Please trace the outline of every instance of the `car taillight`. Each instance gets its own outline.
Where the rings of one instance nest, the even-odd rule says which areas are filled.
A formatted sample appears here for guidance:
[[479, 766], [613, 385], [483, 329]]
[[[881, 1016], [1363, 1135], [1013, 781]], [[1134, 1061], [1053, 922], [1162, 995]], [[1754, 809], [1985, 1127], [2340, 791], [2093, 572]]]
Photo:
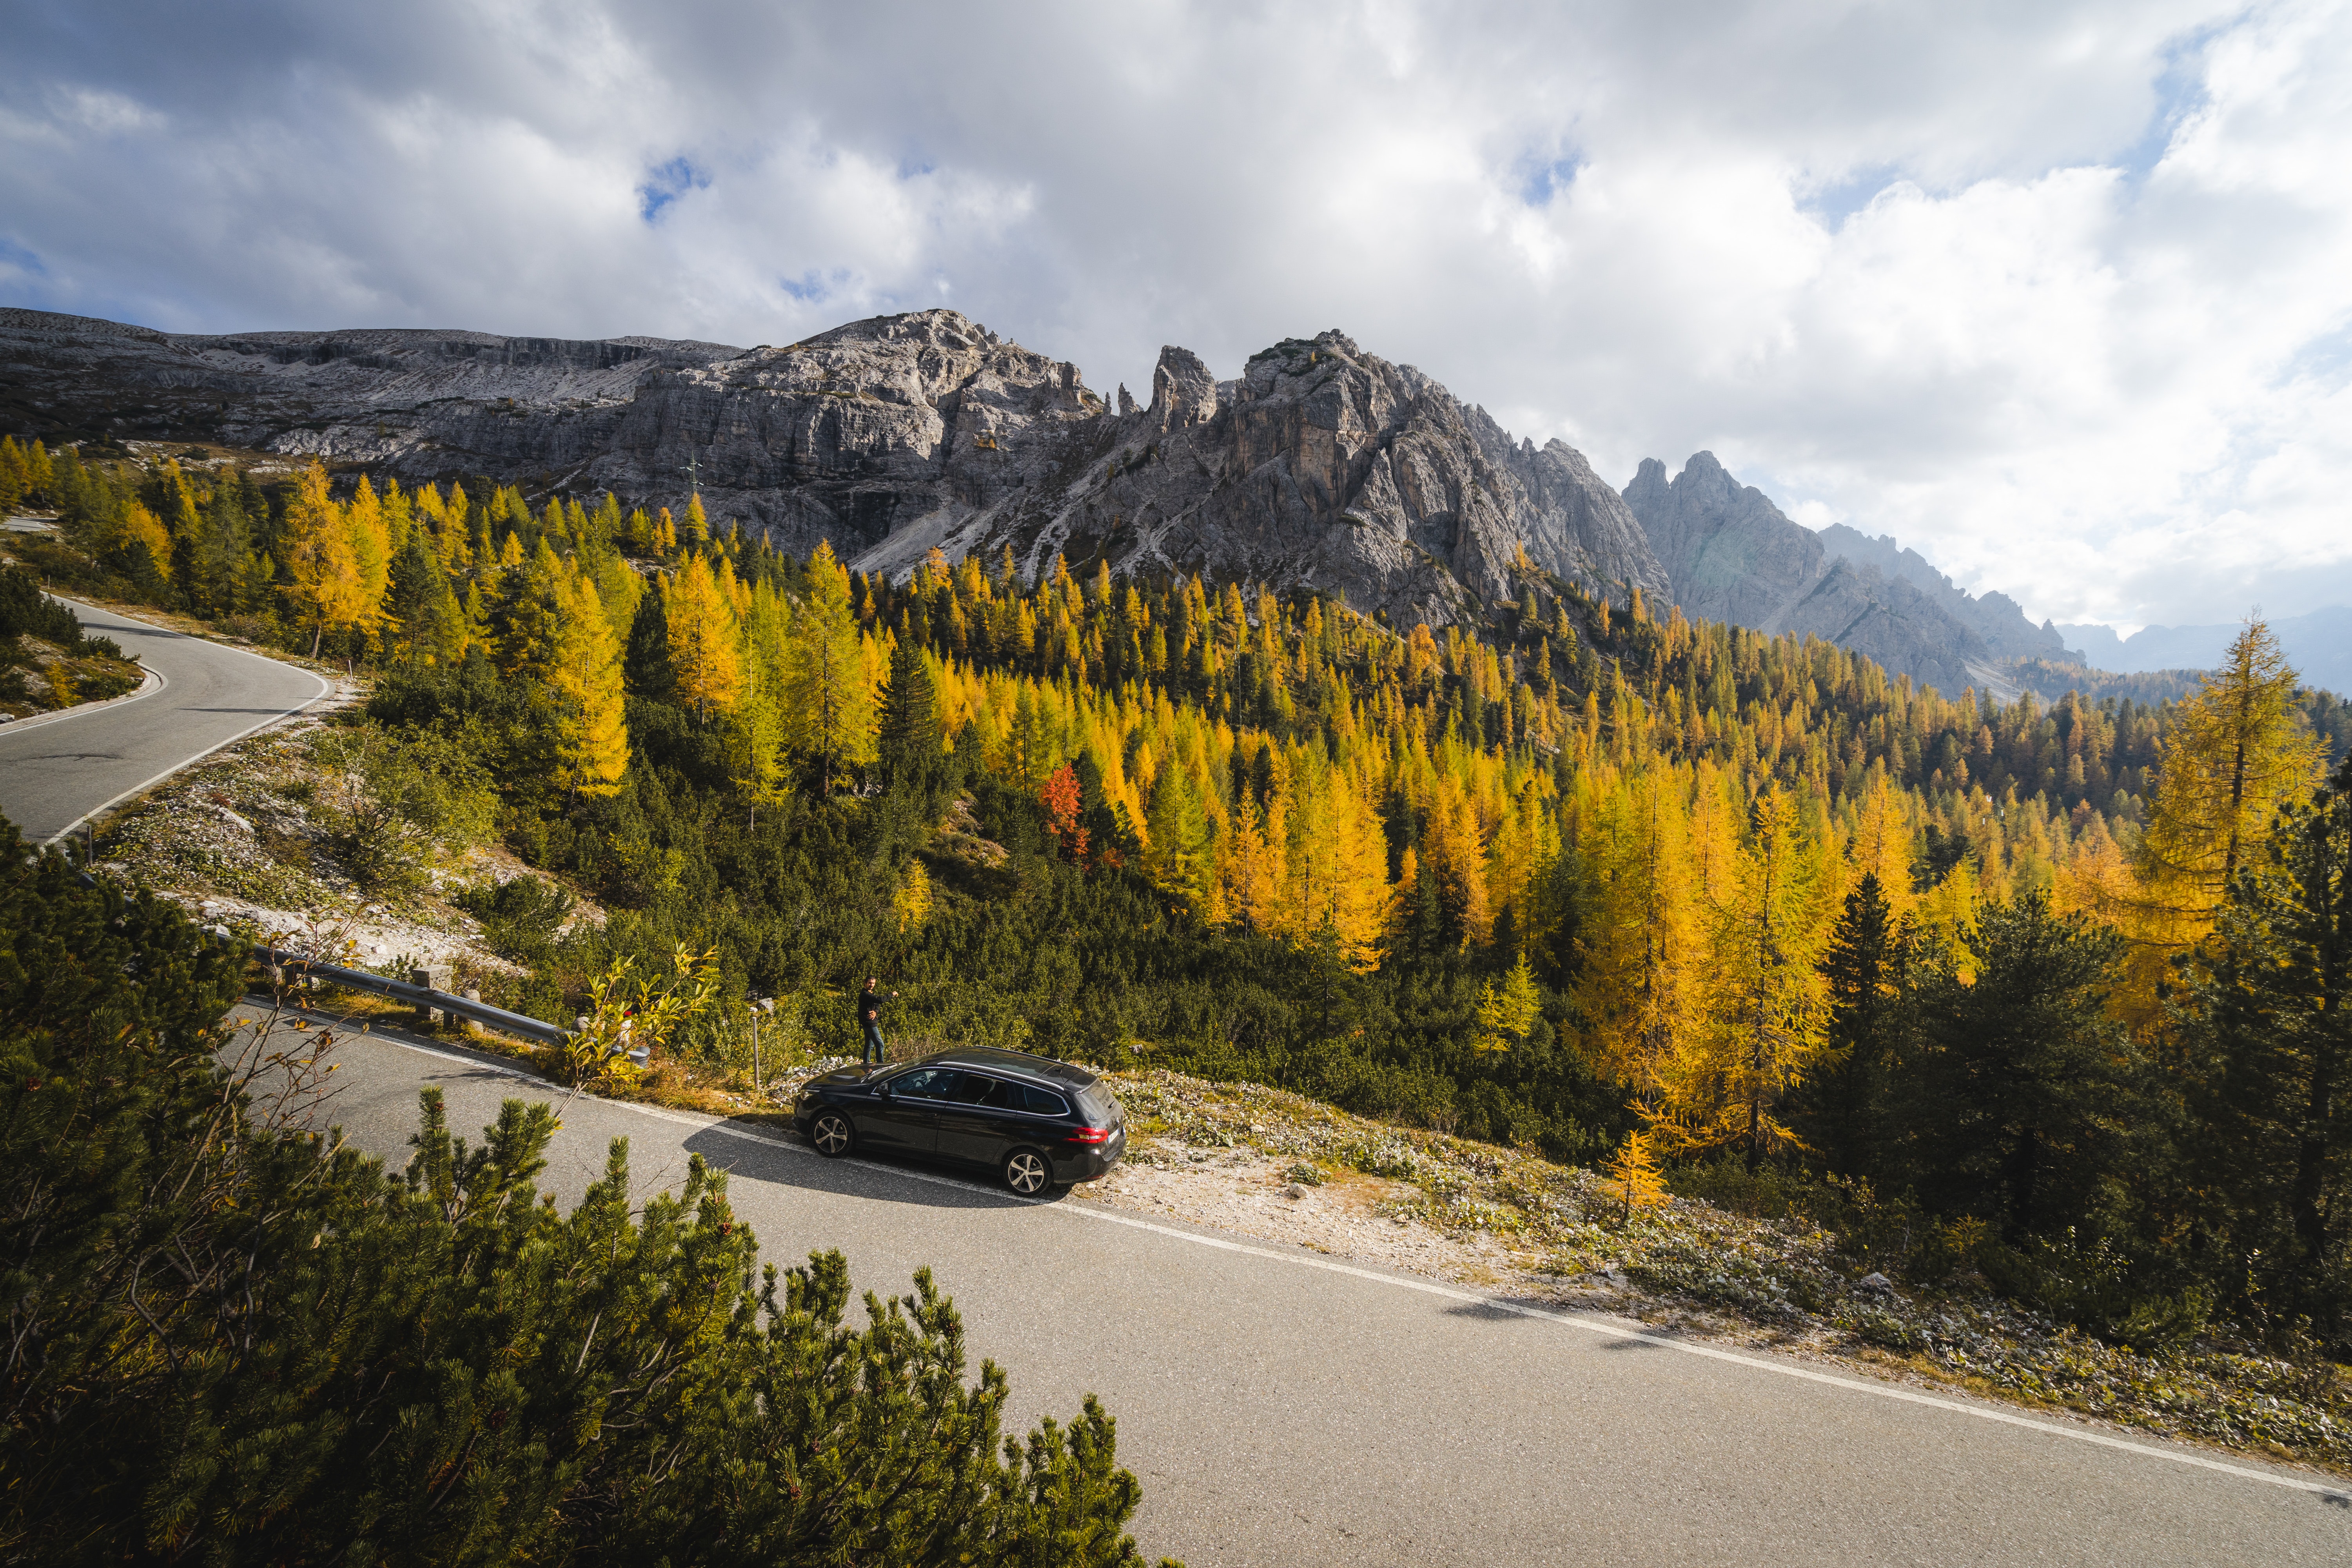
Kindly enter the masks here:
[[1070, 1141], [1091, 1145], [1100, 1144], [1107, 1142], [1111, 1135], [1111, 1130], [1106, 1128], [1080, 1127], [1071, 1131]]

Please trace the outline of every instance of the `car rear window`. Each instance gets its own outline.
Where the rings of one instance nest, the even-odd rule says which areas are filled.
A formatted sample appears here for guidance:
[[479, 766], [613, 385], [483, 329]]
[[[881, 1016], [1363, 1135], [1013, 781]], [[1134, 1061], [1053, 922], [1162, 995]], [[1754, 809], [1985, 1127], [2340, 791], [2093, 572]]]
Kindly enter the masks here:
[[1097, 1079], [1078, 1089], [1077, 1096], [1079, 1103], [1093, 1121], [1105, 1125], [1114, 1124], [1122, 1120], [1123, 1110], [1115, 1098]]
[[1067, 1114], [1067, 1106], [1059, 1097], [1048, 1091], [1008, 1080], [996, 1080], [982, 1104], [991, 1108], [1018, 1110], [1034, 1114], [1060, 1116]]

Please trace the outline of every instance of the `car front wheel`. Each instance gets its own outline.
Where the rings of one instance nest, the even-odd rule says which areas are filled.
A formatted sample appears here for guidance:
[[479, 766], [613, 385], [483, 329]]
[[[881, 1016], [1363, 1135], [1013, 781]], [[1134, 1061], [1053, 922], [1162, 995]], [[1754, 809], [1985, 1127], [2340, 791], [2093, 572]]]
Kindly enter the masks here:
[[835, 1112], [827, 1111], [819, 1115], [811, 1128], [811, 1141], [821, 1155], [836, 1158], [848, 1153], [854, 1142], [854, 1133], [845, 1118]]
[[1051, 1187], [1053, 1181], [1051, 1166], [1043, 1155], [1033, 1150], [1020, 1148], [1008, 1155], [1002, 1171], [1005, 1184], [1014, 1194], [1026, 1197], [1039, 1196]]

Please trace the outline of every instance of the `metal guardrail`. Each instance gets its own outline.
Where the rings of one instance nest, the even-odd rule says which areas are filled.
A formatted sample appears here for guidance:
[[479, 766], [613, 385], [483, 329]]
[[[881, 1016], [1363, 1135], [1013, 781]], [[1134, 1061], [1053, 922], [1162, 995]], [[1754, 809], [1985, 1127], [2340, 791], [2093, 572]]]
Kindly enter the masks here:
[[[284, 979], [312, 977], [335, 986], [373, 994], [469, 1020], [513, 1036], [561, 1047], [578, 1032], [482, 1002], [475, 998], [332, 963], [257, 943], [250, 949], [252, 956], [273, 968]], [[649, 1058], [646, 1047], [638, 1047], [625, 1053], [640, 1067]]]
[[[279, 978], [314, 977], [339, 987], [375, 994], [425, 1009], [436, 1010], [541, 1044], [561, 1047], [578, 1032], [490, 1005], [473, 997], [409, 982], [404, 982], [255, 942], [248, 949], [248, 955], [271, 967]], [[639, 1045], [625, 1051], [630, 1061], [640, 1068], [648, 1064], [649, 1048]], [[95, 889], [100, 884], [86, 868], [76, 872], [76, 879], [83, 888]], [[214, 939], [227, 944], [236, 941], [226, 926], [208, 927]]]

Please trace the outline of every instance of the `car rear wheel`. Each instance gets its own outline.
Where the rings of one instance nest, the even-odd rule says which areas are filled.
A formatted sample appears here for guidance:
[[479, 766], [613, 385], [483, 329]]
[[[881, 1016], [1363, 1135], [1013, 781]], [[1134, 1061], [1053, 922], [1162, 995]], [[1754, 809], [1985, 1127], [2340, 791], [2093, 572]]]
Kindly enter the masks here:
[[1016, 1149], [1007, 1156], [1003, 1168], [1003, 1177], [1007, 1187], [1015, 1194], [1026, 1197], [1038, 1196], [1049, 1190], [1053, 1184], [1052, 1168], [1045, 1157], [1032, 1149]]
[[854, 1142], [854, 1132], [845, 1118], [835, 1112], [828, 1111], [821, 1114], [815, 1119], [811, 1130], [811, 1141], [821, 1155], [837, 1158], [849, 1152]]

